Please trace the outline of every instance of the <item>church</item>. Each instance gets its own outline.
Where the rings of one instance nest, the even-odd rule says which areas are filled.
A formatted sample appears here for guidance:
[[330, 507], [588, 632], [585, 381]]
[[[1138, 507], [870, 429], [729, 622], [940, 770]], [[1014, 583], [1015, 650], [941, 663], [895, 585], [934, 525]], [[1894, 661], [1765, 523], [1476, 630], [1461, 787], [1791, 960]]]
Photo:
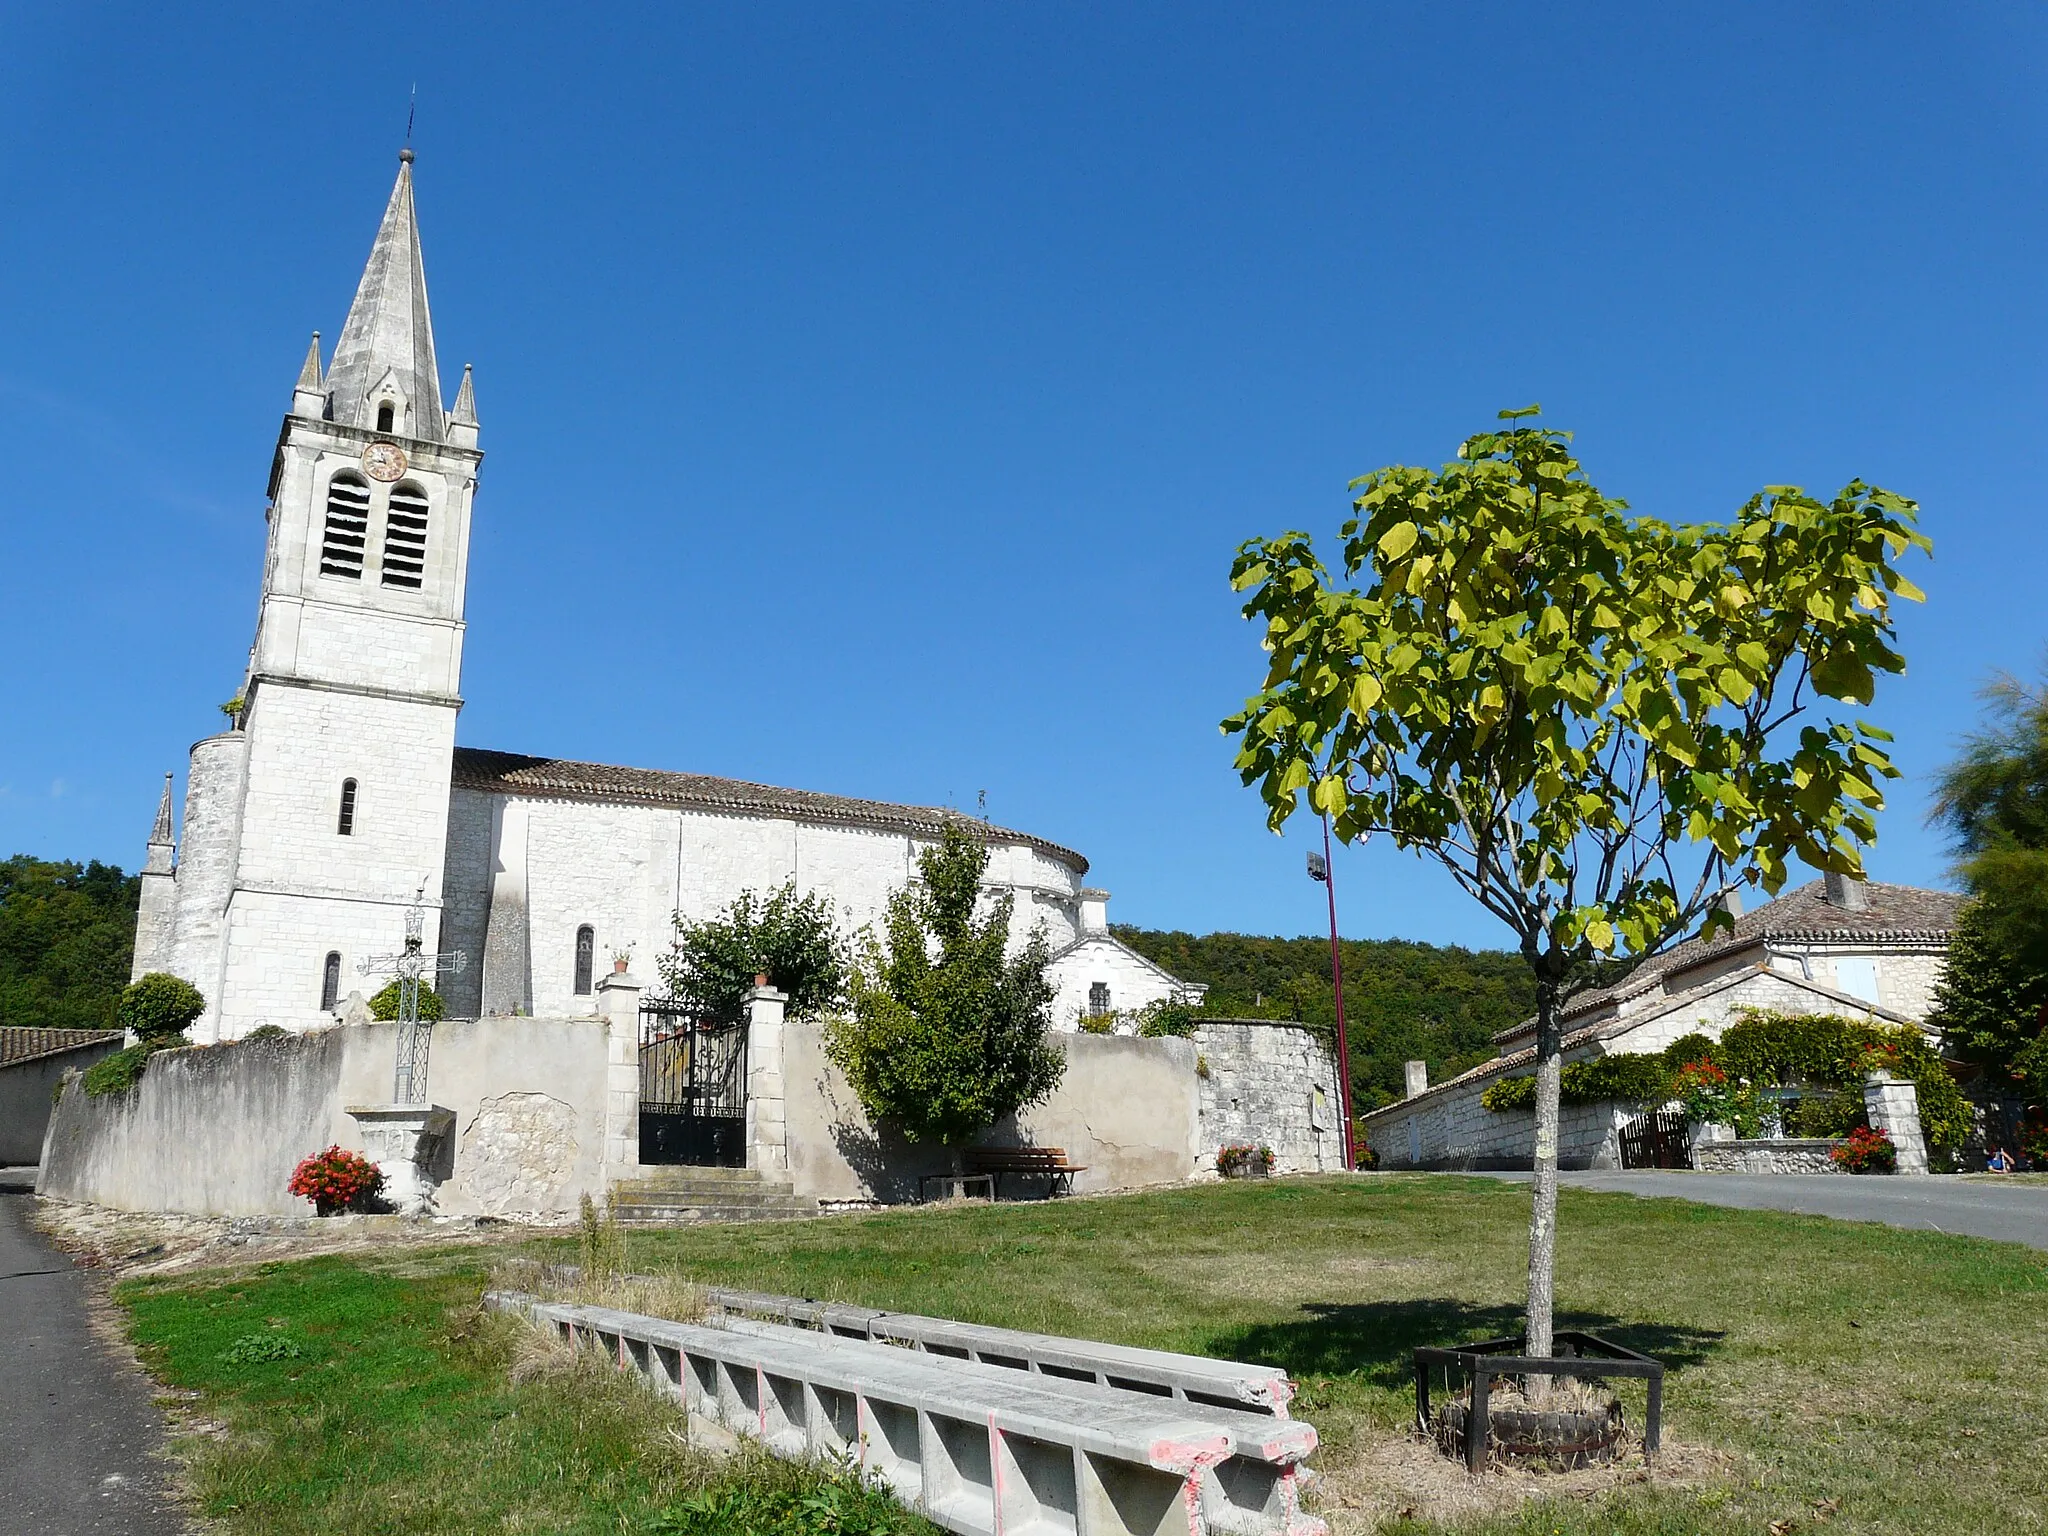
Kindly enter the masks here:
[[948, 822], [968, 828], [989, 847], [988, 888], [1014, 895], [1012, 946], [1042, 928], [1055, 951], [1053, 1026], [1202, 994], [1118, 942], [1107, 929], [1106, 892], [1086, 886], [1087, 859], [1055, 842], [941, 810], [671, 771], [615, 767], [457, 745], [468, 560], [482, 451], [474, 381], [466, 366], [451, 406], [444, 405], [414, 203], [413, 156], [408, 149], [331, 358], [315, 332], [278, 437], [268, 480], [267, 539], [254, 642], [229, 729], [191, 748], [179, 840], [168, 774], [143, 870], [133, 972], [171, 971], [199, 987], [208, 1009], [191, 1034], [198, 1044], [237, 1039], [266, 1024], [300, 1032], [335, 1023], [352, 993], [378, 990], [377, 959], [402, 948], [408, 907], [423, 906], [425, 948], [464, 962], [440, 982], [450, 1018], [571, 1017], [595, 1011], [594, 984], [627, 957], [651, 974], [673, 940], [673, 921], [708, 918], [746, 890], [766, 891], [786, 883], [825, 895], [852, 928], [874, 921]]

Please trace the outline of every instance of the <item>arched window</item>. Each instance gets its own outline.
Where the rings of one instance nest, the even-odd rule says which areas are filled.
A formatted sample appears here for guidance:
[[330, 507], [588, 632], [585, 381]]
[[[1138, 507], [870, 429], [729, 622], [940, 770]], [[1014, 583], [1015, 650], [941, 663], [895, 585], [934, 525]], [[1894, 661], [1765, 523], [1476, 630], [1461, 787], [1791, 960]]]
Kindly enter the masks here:
[[392, 401], [387, 400], [380, 403], [377, 416], [377, 430], [381, 432], [389, 432], [393, 430], [394, 423], [395, 407]]
[[330, 483], [321, 553], [320, 571], [322, 575], [358, 579], [362, 574], [367, 540], [370, 494], [368, 484], [354, 474], [342, 473]]
[[578, 996], [591, 994], [593, 981], [595, 940], [593, 927], [584, 924], [576, 930], [575, 949], [574, 994]]
[[422, 586], [427, 541], [428, 499], [417, 485], [408, 482], [395, 486], [391, 492], [386, 521], [382, 563], [383, 585], [416, 589]]
[[351, 777], [342, 782], [337, 829], [338, 835], [349, 836], [353, 835], [357, 797], [357, 781]]
[[341, 957], [339, 952], [329, 952], [324, 961], [320, 1009], [324, 1012], [331, 1012], [337, 1007], [341, 973]]

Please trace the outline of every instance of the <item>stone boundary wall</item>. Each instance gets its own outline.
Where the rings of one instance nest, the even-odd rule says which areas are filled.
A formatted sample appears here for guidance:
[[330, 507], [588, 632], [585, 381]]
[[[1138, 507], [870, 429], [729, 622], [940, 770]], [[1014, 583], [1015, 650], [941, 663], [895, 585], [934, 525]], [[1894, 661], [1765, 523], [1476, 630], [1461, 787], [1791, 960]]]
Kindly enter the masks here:
[[1845, 1170], [1834, 1162], [1830, 1153], [1844, 1142], [1834, 1139], [1779, 1138], [1697, 1142], [1694, 1147], [1694, 1167], [1701, 1172], [1800, 1175], [1845, 1174]]
[[[1201, 1125], [1195, 1043], [1188, 1040], [1055, 1033], [1050, 1038], [1067, 1056], [1066, 1076], [1047, 1102], [1000, 1123], [978, 1140], [994, 1145], [1058, 1146], [1086, 1170], [1072, 1180], [1075, 1192], [1115, 1190], [1183, 1180], [1196, 1170]], [[918, 1199], [920, 1175], [955, 1170], [955, 1155], [945, 1148], [916, 1146], [875, 1130], [842, 1073], [826, 1058], [822, 1030], [814, 1024], [790, 1023], [782, 1026], [788, 1168], [796, 1193], [829, 1202], [904, 1202]], [[1024, 1181], [1004, 1176], [1004, 1194], [1029, 1187]]]
[[[1366, 1117], [1367, 1136], [1382, 1169], [1528, 1169], [1534, 1162], [1534, 1111], [1491, 1112], [1481, 1104], [1478, 1088], [1468, 1092], [1432, 1095], [1409, 1104], [1388, 1105]], [[1619, 1168], [1619, 1129], [1640, 1112], [1639, 1104], [1602, 1100], [1591, 1104], [1562, 1104], [1560, 1111], [1559, 1167], [1569, 1169]]]
[[34, 1165], [39, 1158], [52, 1109], [54, 1090], [66, 1072], [81, 1070], [123, 1046], [124, 1034], [110, 1030], [99, 1039], [0, 1065], [0, 1165]]
[[73, 1078], [51, 1114], [36, 1190], [43, 1195], [127, 1209], [226, 1215], [307, 1213], [309, 1206], [287, 1194], [286, 1184], [299, 1159], [330, 1144], [347, 1043], [338, 1029], [293, 1038], [163, 1052], [152, 1057], [139, 1084], [126, 1092], [94, 1098]]
[[[347, 1106], [385, 1103], [391, 1098], [396, 1026], [388, 1023], [330, 1028], [274, 1039], [193, 1048], [156, 1055], [135, 1089], [91, 1099], [74, 1080], [53, 1112], [44, 1145], [39, 1194], [121, 1208], [232, 1216], [310, 1214], [310, 1206], [285, 1190], [297, 1161], [332, 1144], [361, 1151], [365, 1141]], [[456, 1124], [434, 1168], [440, 1214], [557, 1217], [573, 1214], [581, 1194], [605, 1195], [606, 1026], [599, 1020], [448, 1020], [433, 1028], [428, 1079], [431, 1100], [456, 1112]]]
[[1200, 1150], [1197, 1171], [1214, 1171], [1217, 1151], [1226, 1144], [1267, 1145], [1274, 1151], [1276, 1173], [1328, 1171], [1343, 1168], [1342, 1112], [1333, 1050], [1319, 1034], [1299, 1024], [1257, 1020], [1203, 1020], [1192, 1037], [1198, 1055]]

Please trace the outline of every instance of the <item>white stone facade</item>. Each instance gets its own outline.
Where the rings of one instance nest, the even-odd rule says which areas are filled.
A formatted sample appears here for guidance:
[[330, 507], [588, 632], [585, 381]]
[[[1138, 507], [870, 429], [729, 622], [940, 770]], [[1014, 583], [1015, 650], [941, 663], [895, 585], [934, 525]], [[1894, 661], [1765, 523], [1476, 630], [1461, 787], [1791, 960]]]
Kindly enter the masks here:
[[[1122, 1009], [1174, 994], [1178, 982], [1105, 937], [1083, 946], [1083, 906], [1101, 929], [1103, 893], [1081, 894], [1086, 860], [1044, 841], [943, 812], [697, 778], [456, 749], [471, 515], [481, 458], [472, 381], [467, 373], [452, 411], [443, 411], [406, 157], [330, 367], [314, 338], [273, 458], [258, 628], [234, 727], [192, 748], [179, 861], [173, 870], [167, 809], [153, 834], [137, 931], [136, 970], [168, 969], [194, 982], [209, 1002], [194, 1040], [235, 1039], [264, 1024], [300, 1031], [329, 1023], [351, 992], [373, 993], [384, 984], [363, 962], [401, 949], [407, 908], [423, 889], [425, 947], [465, 955], [466, 967], [441, 985], [451, 1016], [593, 1016], [612, 953], [630, 950], [640, 975], [655, 977], [677, 919], [707, 918], [747, 889], [766, 892], [787, 882], [826, 895], [850, 929], [873, 923], [949, 822], [973, 828], [990, 850], [987, 887], [1014, 895], [1013, 947], [1040, 930], [1055, 953], [1062, 1000], [1109, 972]], [[579, 974], [579, 935], [593, 953]]]

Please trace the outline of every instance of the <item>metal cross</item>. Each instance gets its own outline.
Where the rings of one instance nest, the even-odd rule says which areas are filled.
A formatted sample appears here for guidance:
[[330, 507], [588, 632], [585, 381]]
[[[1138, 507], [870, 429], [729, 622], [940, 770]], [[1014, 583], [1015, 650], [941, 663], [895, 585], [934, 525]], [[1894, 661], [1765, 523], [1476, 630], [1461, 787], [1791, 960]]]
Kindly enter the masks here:
[[424, 880], [406, 914], [405, 948], [397, 954], [367, 957], [359, 966], [361, 975], [394, 975], [400, 992], [393, 1103], [402, 1104], [425, 1102], [432, 1024], [419, 1019], [419, 990], [429, 976], [461, 973], [466, 964], [466, 954], [458, 951], [439, 956], [423, 953]]

